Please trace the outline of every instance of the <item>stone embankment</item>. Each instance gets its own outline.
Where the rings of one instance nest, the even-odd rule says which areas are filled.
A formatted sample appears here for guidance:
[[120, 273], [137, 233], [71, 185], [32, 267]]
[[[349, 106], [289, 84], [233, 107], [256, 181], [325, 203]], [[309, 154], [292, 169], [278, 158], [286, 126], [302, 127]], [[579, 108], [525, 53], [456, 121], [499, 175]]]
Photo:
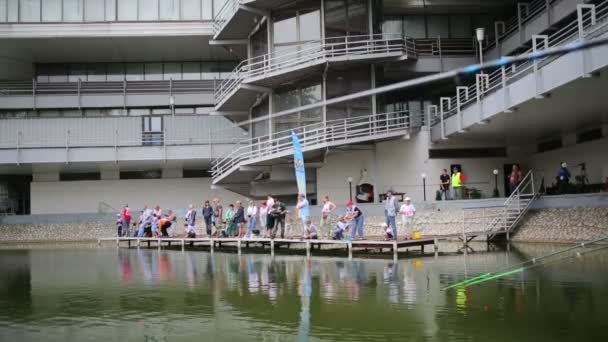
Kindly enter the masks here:
[[[513, 241], [546, 242], [572, 242], [589, 240], [608, 235], [608, 208], [561, 208], [557, 209], [534, 209], [529, 211], [512, 236]], [[20, 223], [0, 223], [0, 241], [4, 242], [47, 241], [87, 241], [116, 236], [116, 228], [112, 218], [105, 217], [94, 220], [78, 220], [62, 222]], [[465, 223], [464, 228], [467, 232], [481, 229], [482, 222], [487, 222], [500, 213], [495, 210], [489, 209], [483, 210], [441, 209], [424, 209], [417, 212], [415, 224], [416, 230], [420, 230], [423, 235], [437, 235], [462, 233], [463, 227], [463, 214]], [[365, 218], [365, 234], [369, 236], [379, 236], [383, 234], [380, 224], [384, 221], [384, 217], [380, 215], [370, 215]], [[288, 236], [301, 235], [301, 227], [298, 220], [287, 224], [286, 232]], [[201, 219], [197, 224], [197, 235], [204, 236], [205, 228]], [[178, 222], [178, 233], [182, 233], [184, 223]], [[313, 217], [313, 222], [318, 223], [318, 217]]]

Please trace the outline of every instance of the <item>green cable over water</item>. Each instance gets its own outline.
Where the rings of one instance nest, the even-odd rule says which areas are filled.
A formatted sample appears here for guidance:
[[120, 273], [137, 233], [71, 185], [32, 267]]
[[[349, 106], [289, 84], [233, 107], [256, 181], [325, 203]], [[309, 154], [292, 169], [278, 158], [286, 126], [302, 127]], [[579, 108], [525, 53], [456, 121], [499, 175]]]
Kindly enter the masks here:
[[[556, 259], [545, 262], [538, 262], [553, 256], [559, 255], [579, 249], [595, 243], [608, 240], [608, 236], [606, 236], [601, 238], [581, 243], [565, 249], [528, 260], [521, 263], [515, 268], [501, 272], [493, 273], [486, 273], [470, 278], [465, 279], [442, 289], [445, 290], [457, 287], [466, 287], [493, 280], [524, 271], [537, 266], [544, 266], [554, 262], [557, 262], [572, 257], [572, 254], [567, 254]], [[579, 256], [607, 248], [608, 246], [597, 248], [581, 252], [578, 252], [574, 255]]]

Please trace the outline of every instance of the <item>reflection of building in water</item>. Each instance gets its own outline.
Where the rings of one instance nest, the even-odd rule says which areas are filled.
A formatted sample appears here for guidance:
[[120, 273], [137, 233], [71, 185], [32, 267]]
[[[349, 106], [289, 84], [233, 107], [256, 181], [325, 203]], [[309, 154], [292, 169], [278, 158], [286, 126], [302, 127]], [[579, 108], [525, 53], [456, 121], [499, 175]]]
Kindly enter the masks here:
[[402, 287], [403, 293], [403, 302], [407, 304], [415, 304], [416, 302], [417, 295], [416, 278], [413, 270], [408, 266], [403, 273], [403, 283]]
[[247, 256], [248, 280], [248, 289], [250, 293], [258, 293], [260, 289], [260, 283], [257, 269], [256, 264], [254, 260], [252, 255]]

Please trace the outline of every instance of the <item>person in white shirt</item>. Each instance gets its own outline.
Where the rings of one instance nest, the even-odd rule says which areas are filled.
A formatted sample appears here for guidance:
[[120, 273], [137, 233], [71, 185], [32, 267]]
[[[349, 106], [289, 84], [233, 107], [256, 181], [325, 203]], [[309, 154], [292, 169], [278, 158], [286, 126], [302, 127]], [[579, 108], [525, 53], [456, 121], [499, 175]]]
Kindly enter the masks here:
[[402, 226], [407, 238], [411, 238], [413, 230], [414, 219], [416, 211], [416, 209], [411, 202], [411, 198], [406, 197], [403, 204], [400, 208], [399, 212], [400, 212], [402, 219]]
[[246, 211], [247, 227], [245, 238], [247, 239], [251, 238], [251, 236], [256, 227], [256, 223], [257, 219], [258, 209], [254, 201], [249, 201], [249, 204]]
[[338, 221], [336, 225], [336, 229], [335, 230], [333, 239], [336, 240], [342, 240], [344, 237], [344, 233], [348, 228], [348, 224], [345, 217], [341, 216]]
[[322, 234], [326, 231], [326, 235], [329, 240], [332, 234], [332, 226], [331, 222], [332, 218], [332, 213], [336, 210], [337, 206], [332, 202], [330, 200], [328, 195], [323, 196], [323, 203], [321, 211], [321, 218], [319, 226]]
[[307, 230], [307, 224], [310, 220], [310, 214], [309, 203], [307, 199], [305, 194], [299, 194], [298, 199], [299, 201], [296, 207], [297, 208], [299, 212], [299, 216], [303, 225], [302, 235], [304, 236], [306, 234]]
[[[267, 225], [268, 207], [266, 203], [266, 201], [262, 201], [258, 210], [259, 220], [259, 225], [260, 229], [264, 229], [268, 226]], [[263, 235], [267, 235], [266, 233]]]
[[382, 228], [384, 232], [384, 236], [385, 240], [392, 240], [394, 237], [393, 231], [384, 221], [381, 225], [381, 229]]

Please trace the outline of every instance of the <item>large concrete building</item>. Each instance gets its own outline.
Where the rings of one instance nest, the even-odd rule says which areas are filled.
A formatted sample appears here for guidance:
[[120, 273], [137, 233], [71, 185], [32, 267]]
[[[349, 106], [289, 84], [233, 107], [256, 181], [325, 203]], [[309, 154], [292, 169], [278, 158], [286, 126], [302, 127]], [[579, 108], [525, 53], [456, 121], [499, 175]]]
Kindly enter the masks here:
[[[340, 203], [352, 196], [378, 203], [380, 193], [390, 189], [410, 195], [418, 201], [434, 199], [442, 169], [459, 164], [468, 177], [467, 184], [489, 198], [496, 185], [502, 197], [507, 192], [505, 174], [514, 162], [540, 175], [550, 187], [561, 161], [567, 162], [576, 175], [584, 162], [589, 183], [602, 183], [608, 175], [608, 97], [604, 94], [608, 83], [608, 47], [603, 46], [458, 78], [336, 102], [342, 96], [485, 61], [608, 36], [608, 0], [536, 0], [518, 3], [514, 0], [297, 0], [0, 0], [0, 210], [24, 214], [88, 213], [113, 211], [128, 202], [134, 208], [147, 203], [175, 209], [207, 199], [261, 198], [271, 192], [293, 203], [296, 194], [289, 131], [297, 131], [305, 151], [309, 197], [314, 200], [327, 193]], [[361, 198], [362, 189], [372, 196]], [[498, 185], [492, 171], [498, 170]]]

